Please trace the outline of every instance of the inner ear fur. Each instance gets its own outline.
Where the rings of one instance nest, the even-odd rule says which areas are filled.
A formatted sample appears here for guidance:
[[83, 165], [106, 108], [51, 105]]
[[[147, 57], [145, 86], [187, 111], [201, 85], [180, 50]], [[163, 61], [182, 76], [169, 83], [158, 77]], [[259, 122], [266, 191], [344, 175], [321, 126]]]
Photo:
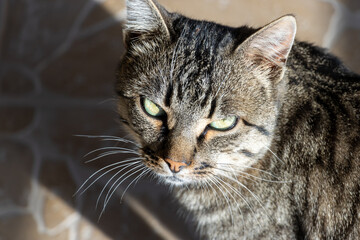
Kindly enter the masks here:
[[296, 30], [296, 21], [294, 15], [285, 15], [260, 29], [243, 42], [236, 50], [240, 52], [246, 59], [249, 63], [271, 73], [276, 72], [282, 72], [284, 68], [295, 38]]
[[170, 34], [169, 25], [170, 27], [169, 14], [164, 8], [154, 0], [126, 0], [126, 6], [127, 12], [126, 23], [123, 30], [123, 35], [125, 46], [128, 47], [132, 44], [140, 43], [143, 41], [155, 39], [160, 40], [165, 40], [170, 39]]

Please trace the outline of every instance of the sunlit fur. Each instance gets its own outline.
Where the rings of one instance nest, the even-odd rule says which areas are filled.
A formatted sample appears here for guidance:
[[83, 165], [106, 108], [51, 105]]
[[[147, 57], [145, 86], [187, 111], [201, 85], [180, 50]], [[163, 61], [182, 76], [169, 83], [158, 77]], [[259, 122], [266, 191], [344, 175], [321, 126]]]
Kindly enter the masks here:
[[[119, 65], [115, 90], [118, 95], [118, 109], [121, 120], [138, 143], [143, 165], [164, 182], [175, 188], [175, 195], [186, 211], [190, 212], [197, 222], [200, 236], [211, 239], [354, 239], [360, 236], [360, 214], [359, 206], [360, 178], [359, 135], [360, 126], [360, 78], [345, 68], [337, 59], [318, 48], [302, 42], [294, 42], [296, 24], [293, 16], [285, 16], [257, 30], [248, 27], [232, 28], [210, 22], [193, 20], [178, 14], [168, 12], [153, 0], [127, 0], [129, 22], [124, 28], [124, 38], [127, 50]], [[226, 131], [218, 131], [209, 127], [210, 122], [237, 115], [236, 127]], [[141, 98], [147, 98], [162, 108], [167, 114], [162, 118], [151, 117], [143, 109]], [[165, 159], [187, 163], [178, 173], [172, 173]]]

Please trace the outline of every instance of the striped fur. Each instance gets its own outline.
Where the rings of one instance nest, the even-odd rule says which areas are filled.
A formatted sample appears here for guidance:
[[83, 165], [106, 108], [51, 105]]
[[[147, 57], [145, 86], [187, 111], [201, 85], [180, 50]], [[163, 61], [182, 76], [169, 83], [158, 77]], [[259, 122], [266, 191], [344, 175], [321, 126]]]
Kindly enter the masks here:
[[[152, 0], [128, 0], [128, 15], [129, 21], [124, 33], [127, 50], [119, 65], [116, 86], [119, 113], [131, 133], [141, 146], [139, 151], [145, 158], [143, 164], [152, 170], [160, 182], [164, 182], [175, 188], [175, 196], [183, 206], [183, 211], [191, 213], [198, 225], [199, 237], [206, 239], [356, 239], [360, 237], [360, 77], [346, 68], [337, 58], [319, 48], [303, 42], [293, 42], [296, 26], [293, 16], [285, 16], [260, 29], [254, 29], [246, 27], [232, 28], [210, 22], [194, 20], [175, 13], [170, 13]], [[141, 105], [141, 98], [148, 98], [166, 111], [166, 117], [155, 120], [147, 115]], [[208, 127], [211, 122], [234, 114], [238, 119], [236, 126], [228, 131], [217, 131]], [[177, 173], [172, 173], [164, 160], [166, 158], [186, 162], [188, 166]]]

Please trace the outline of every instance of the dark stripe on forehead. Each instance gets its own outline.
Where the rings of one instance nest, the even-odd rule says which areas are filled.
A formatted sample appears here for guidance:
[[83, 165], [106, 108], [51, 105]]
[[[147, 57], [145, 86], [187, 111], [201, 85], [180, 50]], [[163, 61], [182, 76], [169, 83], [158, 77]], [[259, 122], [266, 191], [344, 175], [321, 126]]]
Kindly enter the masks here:
[[173, 94], [173, 86], [172, 82], [170, 82], [168, 87], [167, 90], [165, 97], [165, 106], [169, 107], [171, 102], [171, 98]]
[[180, 82], [178, 82], [177, 92], [177, 96], [179, 101], [182, 101], [182, 95], [183, 97], [182, 92], [182, 86]]
[[[219, 48], [221, 49], [228, 44], [230, 40], [231, 28], [221, 27], [211, 22], [191, 20], [177, 19], [175, 26], [180, 42], [175, 51], [177, 51], [176, 55], [175, 64], [178, 67], [175, 68], [174, 77], [177, 85], [172, 86], [177, 92], [177, 97], [179, 101], [183, 101], [187, 97], [194, 97], [188, 101], [195, 101], [200, 100], [201, 107], [205, 107], [208, 103], [211, 96], [212, 75], [214, 74], [214, 68], [215, 64], [220, 57], [219, 54]], [[189, 89], [194, 95], [190, 96], [186, 93]], [[209, 79], [201, 81], [205, 76], [209, 76]]]
[[270, 134], [264, 127], [255, 125], [255, 124], [250, 123], [243, 119], [242, 118], [243, 123], [247, 126], [252, 127], [256, 129], [262, 134], [266, 136], [269, 136]]
[[212, 118], [213, 115], [215, 111], [216, 107], [216, 98], [214, 98], [211, 103], [211, 105], [208, 117], [209, 119]]

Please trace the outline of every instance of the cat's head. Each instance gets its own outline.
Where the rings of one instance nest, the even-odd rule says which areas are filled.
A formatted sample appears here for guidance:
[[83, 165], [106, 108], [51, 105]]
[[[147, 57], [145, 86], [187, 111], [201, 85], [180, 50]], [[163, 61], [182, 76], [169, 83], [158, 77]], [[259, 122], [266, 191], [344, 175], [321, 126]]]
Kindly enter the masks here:
[[246, 27], [236, 28], [225, 27], [214, 23], [190, 19], [178, 14], [170, 13], [153, 0], [127, 0], [127, 22], [124, 28], [124, 38], [127, 51], [119, 66], [115, 91], [119, 94], [118, 105], [120, 116], [141, 146], [140, 151], [144, 158], [143, 163], [166, 182], [176, 184], [197, 184], [209, 181], [215, 176], [231, 175], [236, 171], [246, 171], [264, 157], [271, 144], [283, 95], [286, 90], [286, 85], [283, 80], [286, 61], [294, 41], [296, 23], [293, 16], [285, 16], [258, 30], [251, 29]]

